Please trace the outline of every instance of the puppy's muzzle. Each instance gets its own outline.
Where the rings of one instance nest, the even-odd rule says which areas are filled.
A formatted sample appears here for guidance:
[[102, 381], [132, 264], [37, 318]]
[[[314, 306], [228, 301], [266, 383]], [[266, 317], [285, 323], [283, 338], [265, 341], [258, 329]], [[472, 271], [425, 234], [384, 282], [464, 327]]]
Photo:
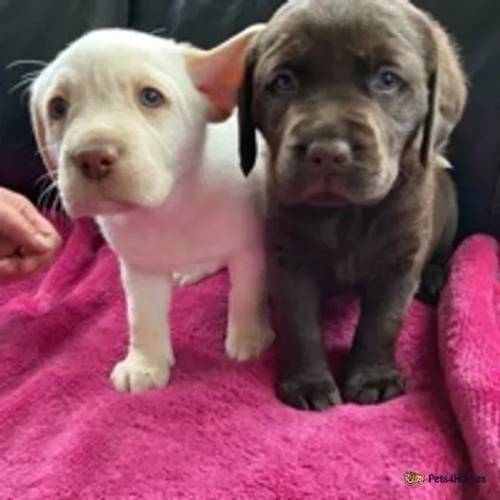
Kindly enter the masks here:
[[346, 109], [337, 107], [328, 108], [329, 114], [325, 116], [325, 109], [318, 110], [316, 116], [300, 116], [290, 127], [287, 132], [280, 158], [283, 185], [284, 199], [297, 200], [303, 203], [339, 204], [362, 203], [370, 199], [380, 182], [384, 167], [381, 133], [375, 121], [366, 110], [360, 110], [351, 106]]
[[330, 141], [315, 141], [306, 146], [302, 146], [305, 150], [305, 162], [312, 168], [316, 167], [323, 170], [327, 171], [329, 170], [333, 172], [338, 169], [344, 167], [353, 161], [353, 153], [351, 145], [345, 140], [339, 139], [335, 139]]
[[94, 143], [79, 147], [70, 153], [71, 162], [79, 171], [84, 178], [91, 182], [100, 182], [110, 177], [116, 168], [121, 155], [121, 150], [118, 145], [111, 143]]
[[320, 175], [337, 176], [352, 175], [353, 170], [360, 171], [362, 165], [378, 163], [380, 159], [380, 145], [378, 139], [379, 135], [373, 122], [365, 114], [352, 112], [353, 116], [346, 118], [342, 117], [319, 121], [302, 120], [299, 125], [291, 128], [287, 142], [288, 154], [312, 175], [316, 176]]
[[377, 140], [377, 133], [373, 122], [367, 112], [350, 107], [346, 109], [336, 106], [318, 110], [316, 116], [302, 117], [290, 128], [286, 142], [289, 148], [289, 152], [295, 160], [314, 175], [339, 175], [348, 174], [351, 169], [358, 164], [373, 160], [378, 149]]

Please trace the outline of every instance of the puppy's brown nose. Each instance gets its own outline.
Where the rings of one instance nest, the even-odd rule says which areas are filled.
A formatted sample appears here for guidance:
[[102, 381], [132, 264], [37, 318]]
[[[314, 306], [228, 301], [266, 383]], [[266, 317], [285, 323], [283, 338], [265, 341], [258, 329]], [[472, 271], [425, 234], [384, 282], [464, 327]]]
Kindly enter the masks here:
[[116, 148], [112, 147], [97, 147], [83, 150], [75, 154], [73, 158], [76, 165], [80, 170], [83, 176], [92, 181], [101, 181], [109, 176], [118, 158], [118, 152]]
[[306, 158], [310, 164], [322, 167], [339, 167], [348, 164], [352, 161], [352, 150], [348, 142], [341, 140], [334, 140], [332, 141], [317, 141], [310, 144], [307, 149]]

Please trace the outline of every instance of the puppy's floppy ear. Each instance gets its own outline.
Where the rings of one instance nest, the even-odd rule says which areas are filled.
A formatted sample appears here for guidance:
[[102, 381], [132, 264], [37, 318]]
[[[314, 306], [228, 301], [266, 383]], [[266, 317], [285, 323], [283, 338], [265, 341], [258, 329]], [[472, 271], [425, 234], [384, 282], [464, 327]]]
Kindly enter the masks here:
[[420, 157], [423, 165], [428, 165], [434, 153], [443, 154], [450, 135], [463, 113], [467, 97], [467, 84], [457, 53], [448, 35], [437, 22], [426, 15], [423, 21], [425, 26], [424, 35], [429, 44], [427, 49], [428, 93], [428, 109], [423, 125], [423, 131], [420, 152]]
[[239, 124], [239, 146], [241, 167], [245, 177], [250, 173], [254, 166], [257, 154], [256, 128], [253, 113], [253, 84], [256, 61], [256, 54], [254, 49], [247, 54], [245, 73], [242, 84], [240, 88], [238, 100]]
[[436, 65], [432, 69], [427, 81], [428, 91], [428, 103], [427, 112], [423, 124], [422, 140], [420, 150], [420, 159], [423, 166], [427, 166], [431, 160], [435, 142], [435, 135], [439, 110], [438, 111], [439, 87], [438, 83], [439, 77], [439, 68], [436, 60]]
[[30, 100], [30, 114], [32, 127], [38, 150], [45, 166], [50, 175], [54, 175], [57, 167], [56, 163], [51, 156], [49, 152], [49, 148], [47, 143], [45, 125], [43, 121], [37, 100], [32, 90]]
[[185, 53], [186, 64], [191, 77], [196, 87], [207, 96], [212, 105], [209, 116], [210, 120], [215, 122], [224, 120], [229, 116], [236, 105], [238, 91], [243, 77], [246, 51], [256, 35], [262, 31], [265, 26], [264, 24], [256, 24], [248, 28], [211, 50], [187, 49]]

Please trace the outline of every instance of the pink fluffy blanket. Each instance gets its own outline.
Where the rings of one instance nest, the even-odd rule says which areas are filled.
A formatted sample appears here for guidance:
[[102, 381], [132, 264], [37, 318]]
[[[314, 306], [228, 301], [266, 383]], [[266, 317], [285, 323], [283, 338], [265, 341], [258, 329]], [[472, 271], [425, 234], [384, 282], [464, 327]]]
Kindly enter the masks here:
[[[298, 412], [281, 404], [274, 395], [274, 354], [272, 350], [256, 362], [237, 364], [226, 359], [223, 350], [227, 281], [225, 272], [176, 293], [172, 313], [173, 339], [177, 362], [170, 385], [166, 389], [138, 395], [116, 393], [107, 379], [112, 366], [124, 354], [127, 340], [123, 291], [120, 286], [116, 259], [91, 223], [85, 222], [66, 229], [65, 244], [51, 270], [34, 279], [0, 288], [0, 499], [115, 498], [279, 499], [451, 499], [500, 498], [500, 325], [499, 245], [495, 240], [480, 235], [467, 240], [454, 256], [450, 281], [436, 310], [415, 301], [408, 314], [399, 343], [398, 360], [408, 380], [407, 394], [385, 404], [363, 407], [348, 403], [322, 413]], [[324, 323], [334, 365], [340, 366], [349, 346], [358, 312], [356, 299], [338, 296], [325, 308]]]

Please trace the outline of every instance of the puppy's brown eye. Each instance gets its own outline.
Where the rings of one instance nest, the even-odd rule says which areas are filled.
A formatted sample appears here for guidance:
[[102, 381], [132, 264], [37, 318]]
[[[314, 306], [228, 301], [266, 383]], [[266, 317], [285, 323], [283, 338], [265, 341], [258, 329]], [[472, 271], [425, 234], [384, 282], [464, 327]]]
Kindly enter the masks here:
[[275, 74], [275, 75], [269, 83], [267, 89], [272, 92], [278, 94], [290, 94], [296, 92], [298, 88], [298, 84], [297, 80], [291, 71], [286, 70], [282, 70]]
[[391, 93], [399, 89], [402, 85], [403, 81], [400, 76], [393, 71], [385, 67], [380, 67], [375, 73], [371, 79], [370, 83], [370, 87], [374, 92], [383, 93]]
[[49, 115], [51, 119], [56, 121], [63, 119], [66, 115], [69, 107], [69, 103], [63, 98], [59, 96], [53, 98], [49, 101], [48, 110]]
[[143, 106], [151, 108], [156, 108], [160, 106], [164, 103], [165, 99], [162, 93], [156, 89], [151, 87], [147, 87], [142, 89], [140, 93], [140, 101]]

